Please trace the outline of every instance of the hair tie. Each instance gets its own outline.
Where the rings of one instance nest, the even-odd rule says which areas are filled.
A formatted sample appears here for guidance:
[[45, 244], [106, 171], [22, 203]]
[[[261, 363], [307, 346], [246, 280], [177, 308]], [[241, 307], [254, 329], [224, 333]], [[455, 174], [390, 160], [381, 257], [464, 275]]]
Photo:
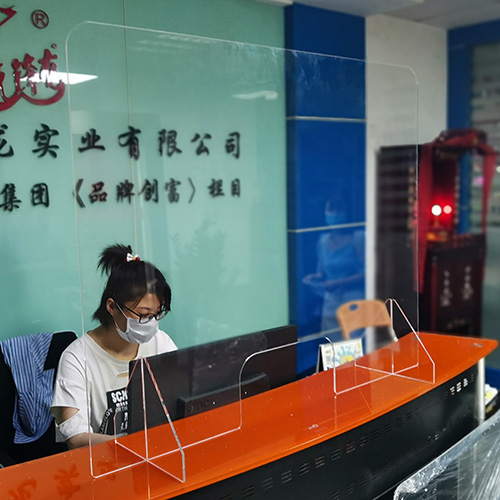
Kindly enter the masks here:
[[127, 253], [126, 258], [126, 262], [136, 261], [140, 261], [140, 259], [138, 255], [133, 255], [129, 253]]

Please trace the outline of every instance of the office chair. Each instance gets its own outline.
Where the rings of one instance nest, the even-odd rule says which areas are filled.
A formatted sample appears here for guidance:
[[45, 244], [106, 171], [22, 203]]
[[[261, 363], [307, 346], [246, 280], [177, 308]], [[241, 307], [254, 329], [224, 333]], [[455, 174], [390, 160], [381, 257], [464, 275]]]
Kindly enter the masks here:
[[[55, 426], [53, 418], [48, 429], [38, 440], [24, 444], [18, 444], [14, 443], [15, 430], [12, 423], [16, 393], [16, 388], [11, 370], [5, 361], [2, 351], [0, 349], [0, 399], [2, 403], [0, 407], [0, 467], [28, 461], [64, 451], [67, 451], [67, 446], [63, 443], [55, 443]], [[77, 338], [75, 333], [71, 331], [53, 333], [50, 345], [44, 365], [44, 370], [55, 368], [54, 381], [56, 375], [58, 363], [62, 353], [70, 343]]]

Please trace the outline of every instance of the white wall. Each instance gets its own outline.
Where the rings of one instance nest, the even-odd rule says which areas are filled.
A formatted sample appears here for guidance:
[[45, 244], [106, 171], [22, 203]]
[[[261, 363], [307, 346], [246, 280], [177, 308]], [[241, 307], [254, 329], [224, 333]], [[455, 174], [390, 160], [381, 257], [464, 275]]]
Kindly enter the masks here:
[[[414, 71], [418, 84], [418, 137], [419, 143], [428, 142], [437, 136], [446, 126], [447, 90], [447, 34], [446, 30], [385, 16], [373, 16], [366, 19], [366, 57], [367, 61], [407, 66]], [[370, 97], [379, 90], [377, 81], [369, 78], [368, 73], [367, 84], [368, 91], [367, 100], [367, 116], [372, 109], [373, 102]]]
[[447, 34], [446, 30], [385, 16], [373, 16], [366, 19], [366, 58], [368, 62], [366, 75], [367, 159], [367, 295], [374, 296], [375, 243], [374, 234], [376, 216], [375, 207], [375, 168], [376, 152], [380, 146], [419, 144], [431, 141], [446, 127], [447, 89]]

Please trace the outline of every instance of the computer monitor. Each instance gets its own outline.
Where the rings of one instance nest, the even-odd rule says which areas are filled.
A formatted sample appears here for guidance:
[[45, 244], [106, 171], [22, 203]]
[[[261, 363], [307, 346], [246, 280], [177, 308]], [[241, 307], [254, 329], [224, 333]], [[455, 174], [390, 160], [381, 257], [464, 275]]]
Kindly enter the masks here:
[[[296, 374], [296, 354], [297, 328], [294, 324], [204, 344], [148, 357], [147, 360], [172, 421], [240, 400], [240, 371], [247, 358], [257, 352], [266, 351], [261, 354], [251, 357], [246, 364], [242, 374], [241, 387], [242, 398], [250, 396], [294, 381]], [[141, 370], [136, 360], [129, 363], [130, 379], [128, 386], [128, 433], [134, 432], [144, 429], [144, 420]], [[144, 385], [148, 428], [167, 422], [165, 414], [149, 372], [144, 369]], [[293, 344], [287, 348], [271, 349], [289, 344]]]

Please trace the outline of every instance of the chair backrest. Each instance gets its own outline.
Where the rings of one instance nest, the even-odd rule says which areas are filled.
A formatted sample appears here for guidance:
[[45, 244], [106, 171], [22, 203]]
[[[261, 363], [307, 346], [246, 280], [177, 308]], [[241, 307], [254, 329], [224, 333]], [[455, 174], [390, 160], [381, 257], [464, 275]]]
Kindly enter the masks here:
[[[0, 349], [0, 398], [2, 402], [0, 406], [0, 464], [9, 465], [39, 458], [67, 450], [66, 444], [55, 443], [55, 430], [53, 421], [46, 432], [38, 440], [24, 444], [14, 444], [14, 437], [15, 432], [12, 421], [14, 408], [14, 400], [16, 396], [16, 388], [11, 370], [5, 362], [4, 357]], [[71, 331], [54, 333], [44, 365], [44, 370], [53, 369], [57, 370], [59, 358], [66, 347], [77, 338], [75, 333]]]
[[392, 321], [386, 306], [381, 300], [354, 300], [343, 304], [337, 309], [336, 313], [339, 324], [341, 328], [342, 335], [345, 339], [349, 339], [352, 332], [369, 327], [392, 327]]

